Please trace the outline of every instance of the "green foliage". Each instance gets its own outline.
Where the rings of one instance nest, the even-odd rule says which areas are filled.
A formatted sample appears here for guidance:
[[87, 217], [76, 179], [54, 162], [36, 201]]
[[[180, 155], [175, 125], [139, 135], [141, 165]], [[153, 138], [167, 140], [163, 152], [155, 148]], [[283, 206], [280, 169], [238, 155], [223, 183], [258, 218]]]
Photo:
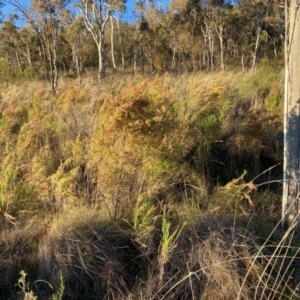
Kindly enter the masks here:
[[16, 183], [16, 178], [17, 174], [16, 169], [13, 158], [11, 156], [7, 156], [5, 160], [0, 163], [0, 212], [5, 212], [10, 205], [13, 204], [14, 197], [14, 193], [13, 193]]
[[62, 150], [64, 157], [72, 159], [73, 166], [77, 166], [82, 164], [85, 160], [86, 145], [80, 134], [73, 141], [73, 139], [65, 141], [64, 145]]
[[270, 111], [275, 110], [282, 102], [282, 98], [278, 95], [274, 95], [275, 94], [271, 95], [270, 94], [267, 98], [266, 96], [265, 104], [265, 108]]
[[162, 234], [160, 246], [159, 260], [162, 265], [164, 265], [170, 258], [177, 245], [177, 241], [183, 229], [186, 224], [185, 223], [180, 226], [182, 227], [178, 227], [171, 232], [171, 222], [167, 219], [166, 212], [166, 207], [164, 206], [162, 210], [162, 225], [161, 230]]
[[59, 287], [56, 293], [52, 296], [52, 300], [63, 300], [63, 295], [65, 290], [65, 286], [62, 273], [61, 271], [59, 275], [60, 282]]
[[148, 235], [152, 230], [151, 228], [155, 223], [156, 216], [157, 212], [157, 208], [156, 208], [153, 203], [153, 199], [149, 196], [141, 194], [137, 200], [134, 211], [133, 218], [133, 228], [137, 231], [142, 232], [142, 235]]
[[230, 100], [226, 99], [221, 108], [219, 112], [219, 119], [221, 123], [225, 121], [227, 117], [231, 107], [231, 103]]
[[22, 270], [20, 273], [20, 277], [18, 280], [17, 286], [18, 286], [22, 294], [23, 298], [23, 300], [36, 300], [38, 299], [37, 296], [36, 297], [31, 289], [30, 291], [29, 285], [30, 284], [26, 282], [26, 278], [27, 274]]
[[[278, 88], [282, 83], [282, 71], [280, 68], [272, 67], [267, 65], [261, 67], [255, 72], [246, 75], [242, 77], [242, 75], [238, 76], [239, 84], [237, 85], [239, 88], [239, 93], [242, 95], [253, 95], [257, 98], [262, 99], [266, 98], [270, 92], [272, 87], [273, 86]], [[284, 89], [282, 84], [281, 91]]]
[[217, 116], [213, 114], [205, 118], [203, 122], [204, 124], [204, 131], [205, 131], [209, 132], [209, 136], [210, 135], [215, 137], [218, 132], [218, 131], [220, 128], [220, 124]]
[[8, 61], [6, 59], [2, 58], [0, 58], [0, 77], [2, 82], [8, 82], [11, 78], [11, 74]]
[[55, 173], [50, 177], [50, 184], [52, 197], [55, 199], [55, 207], [58, 211], [66, 208], [66, 207], [74, 205], [74, 203], [80, 204], [81, 200], [76, 197], [76, 179], [78, 175], [79, 171], [79, 166], [73, 164], [72, 159], [68, 159], [63, 163], [59, 166]]

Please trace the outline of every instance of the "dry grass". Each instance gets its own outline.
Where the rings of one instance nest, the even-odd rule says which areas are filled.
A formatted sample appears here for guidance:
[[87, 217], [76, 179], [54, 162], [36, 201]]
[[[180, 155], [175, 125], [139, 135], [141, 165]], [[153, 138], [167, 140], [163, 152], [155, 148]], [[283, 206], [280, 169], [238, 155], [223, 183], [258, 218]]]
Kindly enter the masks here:
[[[65, 282], [66, 290], [65, 296], [69, 299], [77, 299], [78, 294], [90, 299], [105, 299], [114, 298], [114, 295], [122, 295], [126, 296], [131, 288], [136, 273], [133, 272], [133, 265], [138, 265], [139, 255], [138, 248], [134, 245], [130, 231], [120, 224], [121, 228], [116, 224], [109, 221], [98, 213], [89, 209], [72, 210], [72, 215], [58, 215], [51, 223], [46, 236], [40, 243], [38, 254], [39, 259], [38, 278], [45, 280], [51, 284], [56, 290], [59, 286], [59, 274], [61, 273]], [[40, 294], [46, 287], [42, 282], [38, 288]]]
[[0, 298], [6, 299], [17, 294], [16, 286], [18, 275], [22, 269], [27, 273], [28, 287], [41, 299], [51, 299], [63, 285], [65, 299], [280, 299], [294, 299], [298, 293], [296, 281], [285, 270], [293, 270], [296, 279], [300, 270], [294, 263], [298, 253], [294, 245], [296, 238], [284, 235], [277, 230], [271, 234], [278, 209], [279, 188], [264, 182], [275, 179], [281, 171], [270, 167], [280, 162], [282, 153], [281, 135], [281, 75], [277, 70], [261, 69], [257, 74], [219, 73], [173, 76], [135, 77], [127, 76], [107, 79], [99, 86], [90, 78], [85, 78], [80, 89], [74, 80], [61, 81], [56, 95], [51, 94], [42, 82], [27, 81], [24, 85], [1, 87], [0, 120], [0, 263]]

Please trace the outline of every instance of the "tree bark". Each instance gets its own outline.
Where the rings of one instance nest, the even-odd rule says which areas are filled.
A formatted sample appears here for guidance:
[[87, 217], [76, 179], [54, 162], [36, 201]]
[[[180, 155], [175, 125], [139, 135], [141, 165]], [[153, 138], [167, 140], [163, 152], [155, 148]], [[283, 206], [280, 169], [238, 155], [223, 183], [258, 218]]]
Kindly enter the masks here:
[[254, 70], [256, 66], [257, 60], [258, 49], [259, 47], [260, 42], [260, 38], [262, 31], [262, 27], [264, 20], [267, 16], [267, 13], [265, 13], [263, 17], [259, 20], [258, 21], [257, 32], [257, 36], [255, 46], [253, 57], [252, 66], [252, 70]]
[[80, 56], [79, 50], [77, 49], [81, 48], [80, 43], [80, 42], [76, 37], [75, 47], [73, 57], [74, 55], [74, 61], [77, 74], [77, 75], [79, 82], [79, 86], [81, 86], [82, 82], [82, 60]]
[[300, 183], [300, 87], [299, 83], [300, 73], [300, 18], [299, 5], [297, 0], [290, 0], [290, 2], [286, 1], [286, 29], [285, 52], [285, 65], [286, 69], [285, 86], [284, 123], [284, 155], [283, 178], [282, 223], [282, 227], [295, 225], [299, 231], [299, 215], [300, 207], [299, 203]]
[[99, 82], [100, 82], [104, 79], [106, 74], [105, 65], [105, 54], [104, 41], [104, 31], [101, 30], [99, 42], [98, 48], [99, 62]]
[[117, 67], [115, 62], [114, 49], [114, 25], [113, 16], [111, 13], [110, 17], [111, 29], [111, 51], [112, 63], [114, 70], [117, 70]]
[[[53, 61], [52, 62], [53, 70], [52, 87], [52, 92], [55, 93], [57, 88], [58, 77], [57, 62], [57, 31], [56, 24], [50, 25], [54, 26], [52, 28], [53, 49], [53, 53], [52, 57]], [[54, 27], [55, 25], [55, 29]]]
[[223, 25], [221, 22], [219, 25], [215, 27], [217, 33], [219, 38], [220, 46], [220, 64], [221, 70], [223, 70], [225, 69], [224, 58], [224, 51], [223, 34]]
[[23, 69], [19, 53], [16, 49], [15, 54], [16, 52], [16, 58], [18, 66], [20, 71], [23, 72]]
[[[104, 37], [107, 23], [113, 11], [108, 5], [104, 5], [101, 0], [98, 4], [96, 0], [79, 0], [80, 4], [75, 5], [83, 19], [85, 25], [87, 29], [91, 34], [96, 44], [98, 51], [99, 72], [98, 77], [99, 83], [104, 79], [106, 71], [105, 64], [105, 58], [106, 56], [104, 44]], [[104, 9], [106, 6], [106, 11], [104, 14]]]
[[123, 43], [122, 32], [120, 26], [119, 18], [114, 16], [117, 22], [117, 25], [119, 33], [119, 40], [121, 52], [122, 67], [122, 71], [124, 71], [125, 66], [124, 49]]
[[207, 50], [207, 56], [208, 69], [212, 70], [213, 72], [214, 66], [214, 44], [212, 31], [210, 25], [206, 22], [204, 22], [205, 28], [206, 29], [202, 28], [202, 31], [205, 43], [205, 47]]
[[252, 68], [252, 70], [254, 70], [256, 66], [257, 56], [260, 40], [260, 37], [262, 29], [260, 26], [258, 29], [257, 36], [256, 40], [255, 47], [253, 55]]

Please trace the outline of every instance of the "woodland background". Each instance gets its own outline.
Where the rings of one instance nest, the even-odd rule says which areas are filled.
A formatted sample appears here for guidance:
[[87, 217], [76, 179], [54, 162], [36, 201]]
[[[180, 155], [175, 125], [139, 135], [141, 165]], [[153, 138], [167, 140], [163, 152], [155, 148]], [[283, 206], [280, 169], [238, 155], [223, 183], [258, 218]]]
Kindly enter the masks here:
[[[16, 12], [6, 17], [1, 29], [1, 51], [2, 55], [1, 78], [3, 82], [11, 77], [36, 78], [52, 80], [58, 70], [66, 76], [81, 76], [90, 70], [97, 69], [99, 65], [98, 47], [103, 33], [103, 59], [105, 67], [111, 73], [138, 72], [144, 74], [171, 72], [176, 75], [185, 72], [196, 72], [231, 69], [238, 67], [247, 70], [254, 70], [258, 61], [279, 67], [283, 62], [284, 26], [284, 8], [281, 3], [258, 1], [224, 2], [220, 0], [214, 0], [205, 2], [189, 0], [179, 1], [173, 0], [165, 10], [151, 1], [136, 1], [135, 6], [133, 23], [122, 22], [126, 8], [125, 3], [119, 1], [103, 2], [93, 8], [91, 2], [79, 1], [53, 1], [35, 0], [29, 3], [11, 0], [10, 5]], [[96, 18], [92, 17], [92, 10], [95, 14]], [[19, 27], [20, 22], [26, 25]]]

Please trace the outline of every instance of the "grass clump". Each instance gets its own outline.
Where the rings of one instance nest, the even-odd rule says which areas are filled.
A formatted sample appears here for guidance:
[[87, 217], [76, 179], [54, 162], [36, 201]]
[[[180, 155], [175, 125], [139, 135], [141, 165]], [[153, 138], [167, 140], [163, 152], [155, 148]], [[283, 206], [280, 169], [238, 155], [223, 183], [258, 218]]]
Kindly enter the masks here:
[[[60, 275], [64, 280], [64, 295], [69, 299], [77, 299], [78, 294], [92, 299], [99, 297], [103, 299], [113, 297], [117, 294], [122, 295], [126, 295], [131, 288], [134, 278], [137, 274], [135, 268], [140, 260], [138, 249], [133, 242], [131, 233], [122, 229], [118, 225], [111, 222], [96, 212], [85, 210], [84, 216], [81, 208], [68, 217], [64, 215], [58, 216], [52, 223], [47, 235], [40, 244], [39, 255], [39, 278], [47, 281], [54, 287], [60, 287]], [[40, 285], [40, 293], [45, 287], [42, 282]]]

